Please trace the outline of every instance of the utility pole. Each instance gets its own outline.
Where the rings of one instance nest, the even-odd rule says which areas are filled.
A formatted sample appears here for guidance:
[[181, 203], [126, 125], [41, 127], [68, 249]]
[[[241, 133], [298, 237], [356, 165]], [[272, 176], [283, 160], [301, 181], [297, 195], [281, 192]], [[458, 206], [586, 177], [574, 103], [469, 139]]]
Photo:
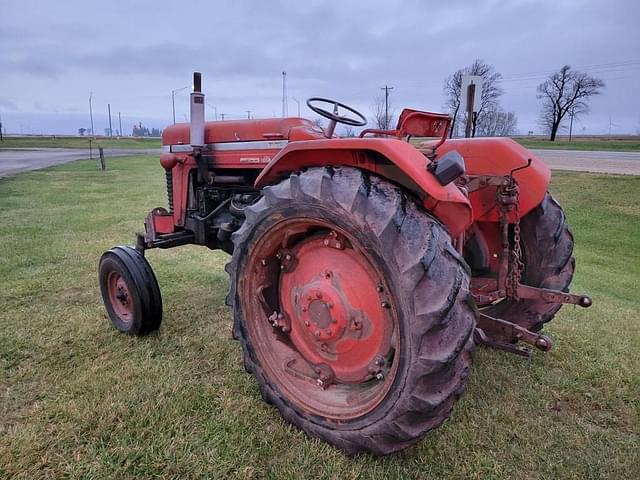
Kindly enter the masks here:
[[172, 98], [172, 114], [173, 122], [174, 126], [176, 124], [175, 111], [175, 90], [171, 90]]
[[608, 135], [611, 136], [612, 128], [612, 119], [610, 114], [609, 117], [609, 130]]
[[91, 128], [91, 136], [95, 137], [94, 125], [92, 111], [92, 92], [90, 92], [89, 99], [90, 118]]
[[218, 120], [217, 107], [214, 105], [208, 102], [205, 102], [207, 106], [213, 110], [214, 112], [214, 118], [216, 122]]
[[569, 142], [571, 142], [572, 138], [572, 128], [574, 116], [575, 115], [574, 108], [572, 108], [570, 112], [570, 123], [569, 138]]
[[388, 129], [389, 127], [389, 122], [388, 108], [389, 102], [389, 90], [393, 90], [394, 88], [395, 87], [390, 87], [386, 85], [380, 89], [385, 91], [385, 116], [384, 129]]
[[0, 141], [3, 141], [3, 129], [2, 118], [0, 115]]
[[119, 136], [123, 136], [122, 128], [121, 117], [121, 112], [118, 112], [119, 128]]
[[224, 121], [225, 117], [225, 113], [221, 113], [220, 115], [221, 117], [221, 121]]
[[253, 111], [249, 110], [246, 110], [247, 114], [247, 119], [251, 119], [251, 112]]
[[112, 125], [111, 116], [110, 103], [108, 103], [108, 109], [109, 127], [109, 136], [112, 137]]
[[282, 74], [283, 78], [282, 89], [282, 117], [284, 118], [289, 115], [288, 114], [287, 102], [286, 91], [286, 71], [283, 71]]
[[300, 102], [297, 98], [293, 97], [291, 98], [296, 102], [297, 106], [297, 113], [298, 119], [300, 116]]

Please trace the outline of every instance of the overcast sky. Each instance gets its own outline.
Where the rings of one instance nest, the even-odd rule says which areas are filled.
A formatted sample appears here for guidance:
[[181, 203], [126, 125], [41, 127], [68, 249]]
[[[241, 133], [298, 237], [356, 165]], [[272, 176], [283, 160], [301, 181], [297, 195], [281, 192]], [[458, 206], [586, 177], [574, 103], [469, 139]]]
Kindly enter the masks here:
[[[0, 116], [8, 133], [76, 133], [79, 127], [89, 127], [88, 97], [91, 91], [96, 133], [102, 133], [107, 125], [107, 103], [111, 104], [114, 126], [117, 130], [117, 113], [122, 111], [123, 129], [128, 134], [134, 122], [142, 121], [146, 126], [162, 128], [171, 122], [171, 90], [191, 84], [191, 71], [202, 70], [208, 118], [213, 119], [214, 107], [229, 118], [241, 118], [249, 109], [257, 118], [281, 114], [282, 70], [287, 72], [289, 114], [297, 115], [296, 98], [301, 102], [301, 115], [310, 115], [303, 102], [309, 96], [328, 96], [352, 105], [371, 116], [374, 100], [385, 84], [392, 86], [391, 99], [396, 111], [404, 106], [441, 112], [444, 102], [442, 87], [447, 75], [479, 58], [491, 63], [503, 74], [501, 107], [518, 115], [520, 132], [540, 131], [536, 121], [539, 108], [535, 86], [565, 63], [604, 79], [605, 93], [591, 102], [591, 113], [577, 122], [576, 133], [635, 133], [640, 131], [640, 4], [637, 0], [581, 1], [574, 0], [387, 1], [188, 1], [1, 0], [0, 5]], [[188, 113], [188, 89], [176, 94], [176, 120], [184, 122]]]

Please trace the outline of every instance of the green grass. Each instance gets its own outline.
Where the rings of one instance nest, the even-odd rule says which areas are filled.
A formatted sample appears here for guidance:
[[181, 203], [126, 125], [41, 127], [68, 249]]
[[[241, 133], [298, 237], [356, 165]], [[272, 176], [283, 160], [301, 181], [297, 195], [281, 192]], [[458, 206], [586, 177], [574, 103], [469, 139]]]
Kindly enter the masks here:
[[557, 138], [555, 142], [550, 142], [548, 138], [534, 137], [514, 137], [515, 140], [526, 148], [541, 149], [587, 150], [606, 151], [621, 151], [640, 152], [640, 137], [636, 136], [612, 137], [573, 137], [570, 143], [567, 137], [563, 136]]
[[640, 339], [638, 317], [640, 306], [640, 178], [556, 172], [551, 189], [564, 205], [576, 239], [577, 272], [573, 290], [592, 294], [596, 304], [589, 310], [565, 307], [545, 331], [553, 337], [556, 347], [547, 354], [537, 353], [531, 361], [492, 350], [478, 349], [468, 387], [450, 420], [411, 449], [387, 458], [350, 457], [284, 423], [275, 410], [262, 402], [253, 379], [243, 371], [239, 345], [231, 339], [231, 315], [224, 303], [227, 287], [226, 254], [192, 246], [147, 253], [159, 279], [165, 303], [165, 317], [160, 333], [140, 340], [116, 333], [107, 320], [98, 291], [96, 269], [100, 253], [116, 244], [131, 244], [147, 210], [165, 204], [163, 173], [154, 157], [111, 159], [107, 172], [96, 172], [94, 162], [81, 161], [0, 181], [0, 477], [27, 478], [303, 478], [541, 478], [640, 478]]
[[[0, 149], [7, 148], [84, 148], [89, 149], [89, 143], [90, 137], [64, 136], [36, 136], [12, 137], [5, 137], [0, 144]], [[108, 148], [160, 148], [161, 143], [159, 138], [125, 137], [117, 138], [101, 137], [97, 137], [91, 141], [93, 149], [99, 147]]]

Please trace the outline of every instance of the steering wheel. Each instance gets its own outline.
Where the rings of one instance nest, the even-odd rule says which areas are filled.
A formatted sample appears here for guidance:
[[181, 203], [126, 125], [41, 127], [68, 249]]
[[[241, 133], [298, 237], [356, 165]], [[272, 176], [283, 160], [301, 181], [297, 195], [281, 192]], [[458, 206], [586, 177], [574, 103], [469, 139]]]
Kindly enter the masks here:
[[[317, 97], [314, 97], [307, 99], [306, 103], [309, 108], [317, 114], [330, 120], [329, 125], [325, 131], [325, 135], [328, 138], [332, 137], [335, 130], [336, 123], [340, 123], [352, 126], [365, 126], [367, 123], [366, 117], [353, 108], [334, 100]], [[344, 116], [339, 114], [339, 107], [355, 115], [360, 118], [355, 118]], [[313, 103], [322, 103], [331, 104], [333, 107], [331, 112], [316, 105]]]

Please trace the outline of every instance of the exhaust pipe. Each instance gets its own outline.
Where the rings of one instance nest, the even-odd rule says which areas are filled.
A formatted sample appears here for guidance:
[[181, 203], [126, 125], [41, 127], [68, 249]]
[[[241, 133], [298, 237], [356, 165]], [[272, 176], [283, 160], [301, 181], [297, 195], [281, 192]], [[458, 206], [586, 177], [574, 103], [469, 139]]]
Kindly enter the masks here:
[[195, 149], [201, 149], [204, 147], [205, 121], [204, 116], [205, 96], [202, 92], [201, 83], [201, 72], [193, 72], [193, 91], [190, 95], [190, 114], [191, 118], [190, 129], [190, 144]]

